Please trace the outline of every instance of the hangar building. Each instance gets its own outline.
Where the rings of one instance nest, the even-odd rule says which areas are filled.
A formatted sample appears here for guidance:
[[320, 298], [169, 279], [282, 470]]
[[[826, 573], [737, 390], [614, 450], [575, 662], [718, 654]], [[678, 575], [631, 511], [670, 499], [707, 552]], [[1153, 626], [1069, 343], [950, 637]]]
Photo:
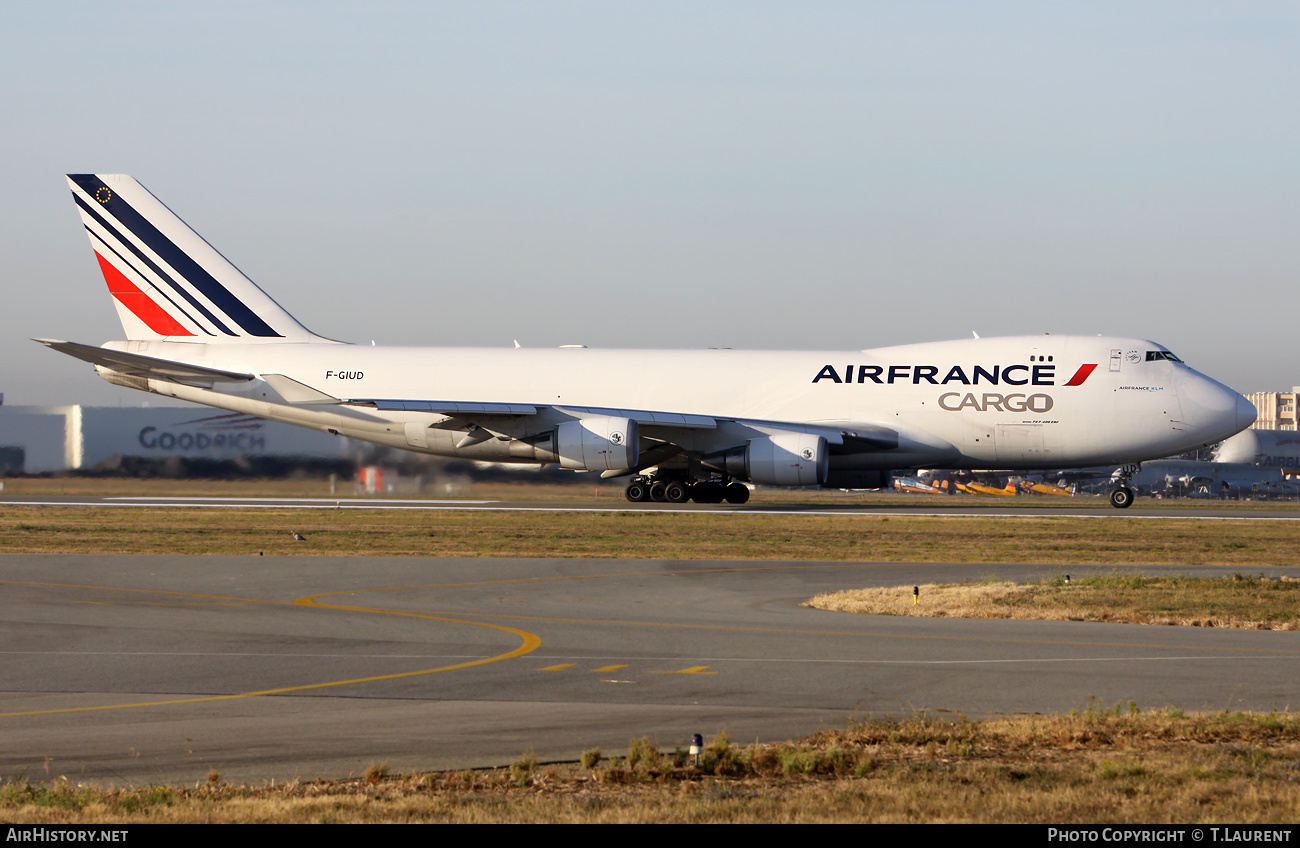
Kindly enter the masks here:
[[350, 439], [250, 416], [199, 407], [0, 406], [0, 473], [36, 473], [90, 468], [116, 455], [164, 459], [172, 456], [218, 460], [247, 456], [301, 457], [315, 459], [338, 459], [350, 455]]

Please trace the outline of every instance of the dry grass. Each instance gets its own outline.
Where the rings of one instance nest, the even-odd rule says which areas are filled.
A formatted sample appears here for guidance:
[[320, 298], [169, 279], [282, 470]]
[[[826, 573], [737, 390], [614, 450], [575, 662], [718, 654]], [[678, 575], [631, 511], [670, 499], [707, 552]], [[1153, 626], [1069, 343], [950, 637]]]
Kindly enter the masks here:
[[[1038, 619], [1285, 630], [1300, 630], [1300, 581], [1286, 576], [1276, 579], [1235, 574], [1220, 578], [1202, 578], [1178, 575], [1115, 574], [1080, 576], [1067, 584], [1063, 577], [1024, 583], [994, 580], [949, 584], [856, 589], [816, 595], [803, 606], [846, 612], [925, 617]], [[917, 599], [912, 595], [915, 588], [920, 589]]]
[[[526, 477], [519, 482], [475, 482], [458, 478], [454, 482], [433, 480], [425, 484], [423, 493], [404, 490], [386, 494], [365, 495], [351, 480], [338, 480], [332, 493], [328, 479], [315, 477], [292, 477], [273, 479], [242, 479], [216, 480], [193, 478], [149, 478], [53, 476], [3, 478], [3, 495], [12, 497], [33, 496], [102, 497], [125, 496], [194, 496], [210, 498], [231, 497], [337, 498], [412, 498], [437, 500], [445, 498], [507, 500], [589, 500], [596, 497], [596, 489], [577, 478], [565, 483], [528, 481]], [[622, 488], [604, 480], [598, 496], [622, 498]], [[411, 488], [417, 481], [408, 478]]]
[[808, 822], [1241, 823], [1294, 822], [1300, 814], [1300, 719], [1288, 713], [1184, 716], [1178, 709], [1139, 713], [1133, 704], [1102, 708], [1094, 703], [1069, 716], [1004, 718], [975, 723], [920, 717], [902, 721], [872, 721], [842, 732], [829, 732], [795, 743], [737, 748], [721, 736], [712, 742], [696, 768], [682, 751], [663, 752], [648, 740], [636, 740], [617, 766], [539, 765], [500, 769], [258, 786], [233, 786], [209, 780], [187, 788], [102, 789], [59, 781], [48, 784], [15, 783], [0, 787], [0, 817], [11, 823], [258, 822]]
[[[737, 512], [661, 513], [656, 511], [500, 512], [443, 511], [29, 507], [0, 507], [0, 551], [42, 553], [454, 556], [499, 556], [951, 562], [1018, 562], [1219, 565], [1246, 567], [1291, 565], [1300, 539], [1300, 522], [1215, 522], [1053, 517], [1008, 518], [788, 515]], [[291, 530], [304, 535], [306, 541], [294, 541]]]

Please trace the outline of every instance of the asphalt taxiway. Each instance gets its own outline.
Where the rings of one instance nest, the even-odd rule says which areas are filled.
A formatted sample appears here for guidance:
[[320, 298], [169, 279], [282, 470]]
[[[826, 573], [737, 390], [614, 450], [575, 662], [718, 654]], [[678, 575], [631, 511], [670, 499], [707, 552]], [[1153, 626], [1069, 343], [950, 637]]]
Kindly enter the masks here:
[[[666, 748], [725, 728], [735, 741], [782, 739], [847, 724], [853, 717], [932, 711], [976, 717], [999, 713], [1068, 711], [1090, 701], [1204, 709], [1283, 709], [1300, 705], [1300, 633], [1050, 622], [975, 621], [840, 614], [804, 608], [799, 603], [819, 591], [856, 586], [914, 584], [995, 574], [1008, 577], [1055, 574], [1061, 567], [1038, 565], [430, 558], [0, 555], [0, 729], [0, 771], [6, 777], [133, 783], [202, 781], [212, 768], [231, 781], [358, 775], [372, 762], [400, 771], [506, 764], [530, 749], [542, 760], [573, 759], [592, 746], [619, 753], [632, 738], [648, 735]], [[1177, 571], [1220, 575], [1226, 569], [1196, 566]]]

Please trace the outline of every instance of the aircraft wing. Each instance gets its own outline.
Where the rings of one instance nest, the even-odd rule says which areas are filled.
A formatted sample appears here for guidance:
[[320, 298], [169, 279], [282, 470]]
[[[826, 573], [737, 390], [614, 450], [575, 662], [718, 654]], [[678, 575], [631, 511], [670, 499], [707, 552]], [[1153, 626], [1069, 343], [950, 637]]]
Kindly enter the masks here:
[[898, 448], [901, 434], [895, 429], [876, 424], [826, 425], [817, 423], [722, 417], [666, 411], [538, 404], [412, 399], [345, 399], [334, 397], [281, 374], [255, 374], [230, 371], [68, 341], [34, 339], [45, 346], [120, 374], [192, 385], [251, 382], [260, 376], [289, 405], [333, 405], [389, 411], [425, 412], [445, 417], [431, 426], [438, 429], [465, 430], [478, 429], [518, 437], [546, 429], [559, 421], [601, 417], [629, 419], [635, 421], [642, 435], [666, 444], [678, 443], [691, 431], [731, 431], [769, 434], [801, 433], [824, 437], [829, 452], [835, 455], [870, 453]]
[[255, 379], [255, 375], [199, 366], [133, 353], [103, 348], [74, 342], [46, 339], [33, 339], [45, 346], [90, 363], [125, 375], [159, 379], [183, 383], [197, 383], [201, 384], [247, 382]]
[[717, 421], [714, 417], [675, 413], [607, 408], [471, 402], [362, 399], [354, 399], [345, 402], [351, 405], [367, 406], [382, 410], [425, 411], [462, 419], [501, 416], [537, 415], [541, 410], [550, 409], [571, 413], [574, 418], [601, 416], [629, 418], [643, 427], [661, 426], [691, 429], [714, 429]]
[[341, 403], [387, 411], [422, 411], [446, 416], [449, 420], [432, 425], [440, 429], [459, 429], [472, 425], [499, 433], [505, 420], [522, 416], [573, 419], [597, 417], [624, 418], [635, 421], [643, 435], [670, 443], [684, 430], [716, 430], [730, 424], [770, 432], [795, 432], [823, 436], [833, 454], [864, 453], [895, 449], [899, 443], [899, 433], [895, 429], [873, 424], [855, 424], [850, 427], [829, 426], [812, 423], [723, 417], [662, 411], [621, 409], [616, 408], [398, 399], [349, 399]]
[[713, 431], [721, 441], [735, 445], [759, 435], [802, 434], [822, 437], [831, 455], [863, 454], [898, 449], [901, 433], [883, 425], [800, 422], [724, 417], [666, 411], [521, 403], [410, 399], [336, 398], [282, 374], [252, 374], [207, 367], [136, 353], [59, 340], [35, 339], [48, 347], [122, 375], [196, 385], [249, 382], [260, 378], [279, 394], [281, 401], [292, 406], [324, 405], [388, 411], [422, 412], [443, 417], [429, 426], [442, 430], [466, 430], [468, 442], [478, 441], [477, 431], [521, 439], [551, 428], [562, 422], [592, 418], [628, 419], [635, 422], [640, 434], [666, 447], [700, 443], [698, 436]]

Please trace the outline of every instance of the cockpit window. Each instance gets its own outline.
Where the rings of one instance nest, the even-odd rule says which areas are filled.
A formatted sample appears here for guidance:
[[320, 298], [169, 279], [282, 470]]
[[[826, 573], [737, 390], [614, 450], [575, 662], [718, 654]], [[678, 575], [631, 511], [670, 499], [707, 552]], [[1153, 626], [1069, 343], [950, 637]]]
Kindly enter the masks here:
[[1174, 362], [1181, 362], [1183, 361], [1171, 352], [1167, 351], [1146, 351], [1146, 362], [1166, 360]]

